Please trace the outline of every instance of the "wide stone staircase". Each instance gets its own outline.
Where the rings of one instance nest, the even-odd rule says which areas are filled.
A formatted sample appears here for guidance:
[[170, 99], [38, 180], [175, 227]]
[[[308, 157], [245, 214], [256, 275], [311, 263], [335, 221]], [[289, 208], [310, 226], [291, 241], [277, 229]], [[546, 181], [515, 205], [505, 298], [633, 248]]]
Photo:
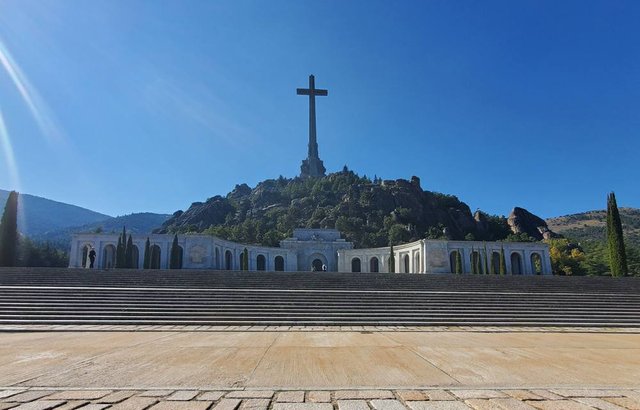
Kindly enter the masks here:
[[413, 326], [571, 326], [640, 327], [640, 278], [468, 275], [369, 274], [360, 273], [254, 272], [174, 270], [97, 270], [50, 268], [0, 268], [0, 325], [16, 324], [131, 325], [300, 325], [335, 326], [363, 325]]

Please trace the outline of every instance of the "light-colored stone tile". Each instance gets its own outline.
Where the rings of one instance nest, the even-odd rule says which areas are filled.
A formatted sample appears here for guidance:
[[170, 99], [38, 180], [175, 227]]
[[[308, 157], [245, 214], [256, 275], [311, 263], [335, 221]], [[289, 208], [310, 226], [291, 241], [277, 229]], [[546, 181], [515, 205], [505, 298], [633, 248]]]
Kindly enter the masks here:
[[326, 403], [331, 402], [331, 395], [329, 391], [309, 391], [308, 393], [307, 391], [307, 396], [306, 401], [309, 402], [322, 403]]
[[535, 408], [529, 405], [524, 402], [511, 397], [507, 398], [487, 399], [473, 399], [465, 400], [465, 403], [476, 410], [536, 410]]
[[509, 389], [507, 390], [503, 390], [501, 391], [509, 396], [510, 396], [519, 400], [540, 400], [544, 397], [538, 396], [540, 395], [535, 394], [529, 390], [517, 389]]
[[145, 409], [156, 403], [158, 400], [153, 397], [132, 397], [122, 402], [116, 404], [111, 407], [110, 410], [140, 410]]
[[583, 404], [585, 404], [599, 410], [626, 410], [625, 408], [615, 404], [606, 401], [601, 398], [587, 397], [581, 397], [583, 398], [577, 397], [579, 398], [573, 398], [573, 400]]
[[[82, 410], [102, 410], [107, 408], [111, 405], [109, 404], [104, 404], [92, 403], [82, 407]], [[60, 408], [55, 408], [58, 409]]]
[[128, 391], [122, 390], [124, 391], [117, 391], [107, 395], [95, 401], [99, 403], [104, 403], [113, 404], [121, 402], [130, 397], [131, 397], [137, 393], [136, 391]]
[[220, 401], [214, 408], [214, 410], [235, 410], [240, 404], [241, 400], [237, 399], [226, 399], [227, 398], [220, 400]]
[[495, 410], [500, 409], [491, 403], [489, 399], [469, 399], [464, 402], [471, 407], [476, 410]]
[[46, 398], [52, 400], [96, 400], [101, 398], [112, 393], [112, 391], [108, 390], [66, 390], [51, 395]]
[[472, 408], [462, 402], [458, 401], [413, 401], [408, 403], [409, 408], [413, 410], [468, 410]]
[[63, 404], [65, 401], [43, 400], [38, 400], [25, 403], [21, 404], [14, 408], [17, 410], [47, 410], [52, 409]]
[[469, 399], [481, 399], [500, 398], [504, 398], [508, 396], [501, 392], [494, 390], [451, 390], [451, 393], [459, 398], [464, 400]]
[[549, 391], [550, 390], [538, 389], [532, 389], [534, 390], [530, 390], [530, 392], [542, 398], [550, 400], [558, 400], [563, 399], [563, 397]]
[[267, 410], [270, 403], [270, 399], [246, 399], [241, 402], [240, 409], [243, 410]]
[[274, 403], [271, 410], [333, 410], [332, 404], [328, 403]]
[[303, 391], [284, 391], [278, 393], [276, 397], [276, 402], [284, 402], [297, 403], [304, 402], [304, 398], [305, 392]]
[[71, 400], [73, 401], [68, 401], [60, 407], [56, 407], [56, 409], [54, 410], [74, 410], [90, 404], [88, 401], [78, 400]]
[[391, 391], [387, 390], [343, 390], [334, 392], [334, 397], [336, 400], [369, 399], [393, 399], [394, 397]]
[[245, 390], [243, 391], [235, 391], [229, 392], [226, 396], [226, 398], [236, 398], [240, 399], [251, 398], [260, 398], [271, 399], [275, 393], [273, 391], [263, 390]]
[[371, 400], [370, 402], [373, 408], [377, 410], [406, 410], [406, 407], [398, 400], [387, 399], [385, 400]]
[[175, 391], [173, 390], [150, 390], [139, 393], [138, 396], [143, 397], [165, 397], [173, 393]]
[[0, 402], [0, 410], [4, 410], [12, 408], [16, 408], [14, 407], [18, 404], [14, 403], [4, 403]]
[[399, 390], [396, 392], [399, 398], [405, 401], [423, 401], [428, 400], [428, 398], [425, 394], [424, 392], [415, 390]]
[[148, 410], [207, 410], [211, 404], [210, 402], [200, 401], [164, 401], [158, 403]]
[[428, 390], [424, 391], [425, 394], [430, 401], [443, 401], [456, 400], [456, 398], [448, 392], [444, 390], [439, 389], [435, 389], [433, 390]]
[[0, 399], [2, 399], [27, 391], [24, 389], [10, 389], [8, 390], [4, 390], [0, 391]]
[[369, 410], [370, 408], [365, 400], [337, 400], [338, 410]]
[[640, 410], [640, 401], [627, 397], [608, 397], [603, 399], [608, 402], [615, 404], [630, 410]]
[[593, 410], [593, 407], [589, 406], [576, 402], [572, 400], [546, 400], [542, 401], [530, 401], [526, 403], [538, 409], [545, 410]]
[[55, 392], [48, 391], [44, 391], [33, 390], [27, 391], [7, 398], [5, 401], [12, 402], [17, 402], [24, 403], [29, 402], [43, 398], [50, 395]]
[[226, 392], [222, 391], [205, 391], [198, 396], [197, 395], [196, 400], [214, 401], [216, 401], [222, 398]]
[[592, 389], [550, 389], [551, 392], [561, 396], [570, 398], [575, 397], [620, 397], [624, 394], [620, 391], [604, 390]]
[[191, 400], [199, 394], [199, 391], [193, 390], [180, 390], [175, 392], [163, 400], [174, 401], [187, 401]]

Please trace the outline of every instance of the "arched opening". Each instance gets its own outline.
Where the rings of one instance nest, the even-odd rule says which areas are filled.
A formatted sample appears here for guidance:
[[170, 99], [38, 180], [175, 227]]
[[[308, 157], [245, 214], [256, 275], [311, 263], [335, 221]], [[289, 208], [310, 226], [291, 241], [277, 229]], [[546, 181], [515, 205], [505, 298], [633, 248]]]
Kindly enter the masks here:
[[491, 256], [491, 265], [490, 270], [491, 268], [491, 273], [495, 274], [499, 274], [500, 259], [500, 255], [499, 253], [494, 251]]
[[184, 252], [182, 247], [178, 245], [177, 250], [174, 255], [173, 252], [170, 255], [170, 269], [182, 269], [183, 265], [183, 256]]
[[115, 267], [116, 259], [116, 249], [114, 245], [110, 244], [106, 246], [105, 247], [103, 251], [102, 268], [105, 269], [109, 269]]
[[89, 249], [88, 245], [85, 245], [84, 247], [83, 245], [82, 252], [81, 267], [86, 268], [90, 267], [89, 266], [88, 259], [88, 255]]
[[410, 271], [410, 262], [409, 255], [404, 255], [403, 259], [404, 269], [404, 273], [409, 273]]
[[482, 274], [483, 272], [482, 260], [479, 252], [477, 251], [473, 251], [471, 255], [470, 262], [471, 262], [472, 270], [471, 268], [472, 273], [477, 274]]
[[522, 273], [522, 260], [521, 255], [517, 252], [513, 252], [510, 257], [511, 261], [511, 273], [514, 275], [521, 275]]
[[275, 271], [284, 271], [284, 258], [281, 256], [276, 256], [274, 261], [274, 265]]
[[213, 264], [215, 269], [220, 269], [220, 252], [218, 248], [216, 246], [215, 251], [215, 259]]
[[420, 273], [420, 255], [419, 253], [415, 253], [414, 258], [414, 273]]
[[357, 258], [353, 258], [351, 262], [351, 272], [357, 273], [361, 272], [361, 262], [360, 258], [355, 257]]
[[232, 270], [233, 268], [233, 256], [231, 251], [230, 250], [226, 250], [228, 251], [225, 251], [225, 269], [228, 270]]
[[543, 271], [542, 264], [542, 259], [539, 253], [532, 253], [531, 256], [531, 271], [534, 273], [532, 274], [541, 275]]
[[150, 249], [150, 269], [160, 269], [161, 261], [161, 250], [159, 246], [157, 245], [152, 245]]
[[379, 271], [379, 261], [377, 257], [373, 257], [370, 261], [370, 267], [369, 271], [372, 273], [378, 273]]
[[133, 245], [132, 250], [132, 268], [137, 269], [139, 268], [139, 250], [137, 246], [138, 245]]
[[462, 260], [460, 256], [460, 252], [456, 250], [455, 250], [451, 252], [450, 253], [449, 257], [450, 261], [450, 267], [451, 273], [462, 273]]
[[311, 267], [312, 271], [314, 271], [318, 272], [322, 271], [323, 263], [321, 259], [317, 258], [312, 261], [312, 265]]
[[257, 257], [256, 262], [256, 266], [258, 271], [265, 271], [266, 269], [266, 259], [264, 255], [260, 254]]

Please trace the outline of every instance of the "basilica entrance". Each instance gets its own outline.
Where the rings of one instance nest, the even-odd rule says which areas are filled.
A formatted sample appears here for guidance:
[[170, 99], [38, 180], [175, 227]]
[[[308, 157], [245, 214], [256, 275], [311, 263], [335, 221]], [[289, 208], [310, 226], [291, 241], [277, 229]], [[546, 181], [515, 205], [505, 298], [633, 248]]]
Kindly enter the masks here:
[[314, 259], [312, 263], [312, 270], [315, 271], [322, 271], [323, 262], [319, 259]]
[[323, 255], [319, 253], [314, 253], [309, 257], [308, 261], [309, 261], [308, 265], [310, 270], [316, 272], [320, 272], [324, 269], [322, 269], [323, 265], [328, 266], [326, 257]]

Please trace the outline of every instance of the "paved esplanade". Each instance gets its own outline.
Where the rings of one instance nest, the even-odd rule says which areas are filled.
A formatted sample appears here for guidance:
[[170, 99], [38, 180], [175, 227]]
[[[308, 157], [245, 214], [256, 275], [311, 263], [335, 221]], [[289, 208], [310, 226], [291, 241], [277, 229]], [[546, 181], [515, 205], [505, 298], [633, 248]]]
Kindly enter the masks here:
[[325, 167], [319, 157], [316, 130], [316, 123], [315, 100], [315, 96], [327, 96], [329, 92], [325, 89], [316, 89], [314, 75], [309, 75], [309, 89], [297, 88], [297, 95], [309, 95], [309, 134], [308, 157], [305, 161], [304, 159], [301, 168], [301, 176], [316, 177], [324, 176], [326, 171]]

